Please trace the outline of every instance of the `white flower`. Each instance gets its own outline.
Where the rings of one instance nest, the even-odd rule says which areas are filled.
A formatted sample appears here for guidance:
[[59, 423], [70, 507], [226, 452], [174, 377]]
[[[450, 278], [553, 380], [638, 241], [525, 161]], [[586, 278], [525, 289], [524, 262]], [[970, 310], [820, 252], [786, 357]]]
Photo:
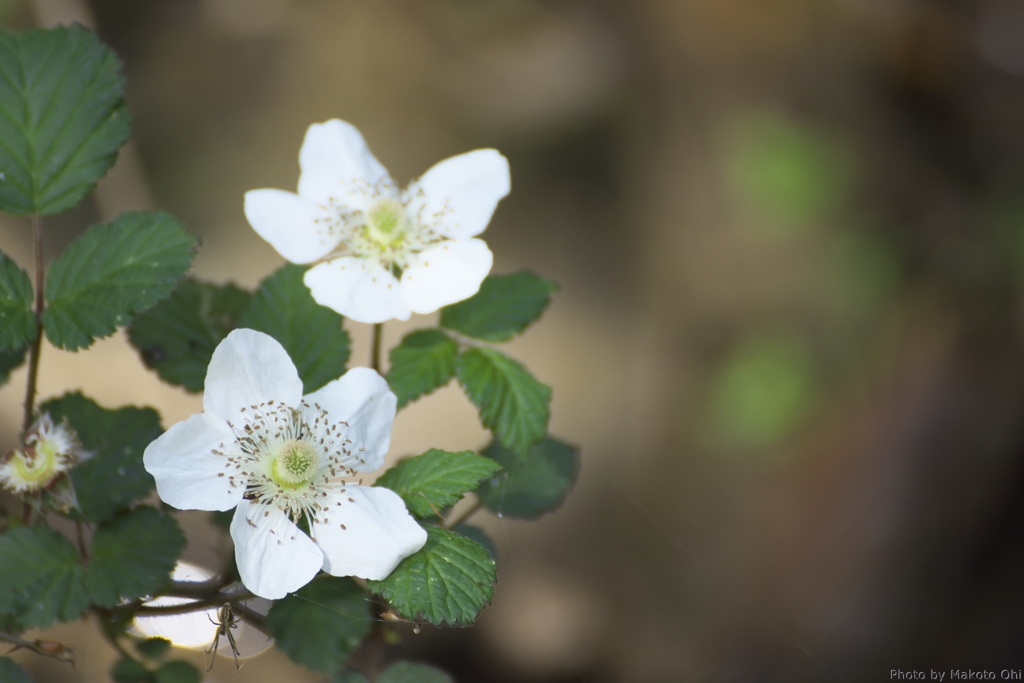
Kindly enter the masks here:
[[484, 231], [498, 203], [510, 190], [509, 162], [495, 149], [479, 149], [441, 161], [400, 192], [386, 171], [369, 150], [361, 134], [352, 125], [337, 119], [309, 126], [299, 155], [300, 175], [297, 194], [275, 189], [252, 190], [245, 194], [245, 214], [251, 226], [287, 260], [299, 264], [315, 264], [303, 279], [317, 302], [359, 322], [376, 323], [394, 318], [405, 321], [414, 313], [429, 313], [475, 294], [492, 267], [493, 257], [485, 242], [474, 237]]
[[[409, 515], [401, 498], [390, 489], [362, 486], [357, 473], [378, 470], [388, 449], [397, 400], [382, 377], [368, 368], [356, 368], [304, 398], [298, 373], [281, 344], [263, 333], [241, 328], [230, 333], [214, 351], [205, 380], [204, 411], [175, 425], [145, 449], [144, 465], [155, 479], [159, 496], [176, 508], [224, 511], [237, 506], [230, 528], [241, 580], [256, 596], [279, 599], [309, 582], [321, 568], [332, 575], [382, 579], [404, 558], [423, 547], [427, 533]], [[311, 534], [303, 533], [294, 521], [306, 518]]]
[[79, 441], [73, 429], [64, 421], [55, 425], [49, 413], [43, 413], [33, 424], [25, 435], [25, 448], [11, 451], [0, 462], [0, 485], [16, 493], [32, 493], [47, 487], [72, 466], [84, 457]]

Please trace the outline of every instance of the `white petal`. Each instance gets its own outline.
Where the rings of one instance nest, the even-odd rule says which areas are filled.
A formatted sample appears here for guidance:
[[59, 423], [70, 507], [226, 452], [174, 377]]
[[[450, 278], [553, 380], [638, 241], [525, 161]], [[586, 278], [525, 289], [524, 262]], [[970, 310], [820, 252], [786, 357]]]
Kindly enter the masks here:
[[[343, 436], [352, 441], [353, 454], [366, 463], [357, 462], [351, 466], [358, 471], [371, 472], [381, 467], [389, 446], [392, 426], [396, 412], [397, 398], [390, 390], [386, 380], [370, 368], [354, 367], [340, 378], [329, 383], [317, 391], [305, 397], [305, 401], [312, 407], [314, 403], [327, 412], [330, 424], [345, 420], [349, 425]], [[316, 418], [314, 414], [309, 416], [307, 423]], [[315, 414], [320, 412], [310, 408]]]
[[293, 193], [275, 189], [261, 189], [245, 192], [244, 211], [248, 221], [255, 231], [288, 261], [301, 264], [313, 262], [328, 254], [339, 242], [341, 235], [337, 211], [325, 204], [321, 204]]
[[398, 282], [393, 275], [376, 262], [354, 257], [342, 257], [314, 267], [305, 273], [304, 281], [317, 303], [330, 308], [357, 322], [376, 323], [392, 319], [407, 320], [412, 314], [403, 299]]
[[321, 201], [333, 198], [353, 208], [364, 209], [368, 206], [366, 199], [374, 189], [381, 190], [386, 189], [394, 195], [393, 184], [386, 170], [371, 153], [363, 137], [355, 127], [344, 121], [334, 119], [323, 123], [312, 124], [307, 131], [299, 156], [301, 172], [298, 187], [299, 195]]
[[355, 576], [371, 580], [385, 579], [401, 560], [422, 548], [427, 539], [426, 531], [409, 515], [401, 498], [394, 492], [386, 488], [351, 486], [339, 499], [328, 500], [329, 513], [320, 513], [313, 527], [313, 533], [324, 556], [323, 570], [335, 576]]
[[279, 599], [305, 585], [317, 574], [323, 563], [322, 553], [318, 546], [289, 519], [282, 511], [275, 507], [243, 500], [239, 504], [230, 527], [230, 532], [235, 545], [236, 562], [242, 583], [255, 594], [266, 599]]
[[416, 263], [403, 272], [401, 285], [403, 297], [411, 310], [419, 314], [431, 313], [439, 308], [473, 296], [492, 267], [493, 255], [484, 242], [478, 239], [445, 241], [419, 254]]
[[233, 424], [239, 424], [240, 409], [251, 410], [251, 406], [258, 406], [270, 400], [294, 407], [299, 406], [302, 394], [302, 383], [292, 362], [284, 348], [269, 335], [249, 329], [238, 329], [231, 332], [214, 350], [205, 380], [204, 407], [206, 412], [216, 415]]
[[453, 238], [472, 237], [484, 231], [498, 202], [510, 192], [510, 173], [507, 159], [494, 149], [479, 149], [441, 161], [410, 185], [405, 196], [412, 200], [408, 210], [411, 217], [418, 218], [420, 223], [431, 227], [440, 234]]
[[233, 431], [222, 418], [202, 412], [176, 424], [147, 447], [143, 457], [145, 469], [154, 477], [159, 496], [166, 503], [179, 509], [222, 511], [230, 509], [239, 503], [245, 490], [246, 477], [237, 475], [232, 486], [230, 475], [235, 472], [234, 466], [228, 469], [227, 455], [214, 454], [214, 450], [229, 454], [240, 453]]

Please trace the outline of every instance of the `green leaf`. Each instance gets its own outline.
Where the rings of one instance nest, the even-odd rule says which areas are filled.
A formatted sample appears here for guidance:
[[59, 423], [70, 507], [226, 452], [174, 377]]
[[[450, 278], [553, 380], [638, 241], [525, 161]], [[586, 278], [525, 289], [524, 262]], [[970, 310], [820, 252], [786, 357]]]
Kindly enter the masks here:
[[390, 665], [377, 679], [377, 683], [454, 683], [453, 678], [443, 671], [439, 669], [425, 664], [401, 661]]
[[144, 469], [142, 458], [145, 448], [162, 433], [158, 414], [151, 408], [126, 407], [116, 410], [106, 410], [76, 391], [47, 402], [39, 410], [49, 412], [56, 422], [66, 417], [78, 434], [84, 448], [95, 453], [93, 457], [72, 469], [70, 474], [84, 518], [95, 522], [107, 520], [117, 511], [128, 507], [135, 501], [148, 495], [155, 485], [151, 475]]
[[478, 293], [470, 298], [442, 309], [441, 325], [476, 339], [493, 342], [507, 341], [538, 319], [550, 302], [551, 294], [559, 288], [556, 284], [529, 271], [524, 270], [512, 274], [487, 277], [483, 282]]
[[13, 613], [25, 627], [47, 628], [55, 621], [71, 621], [78, 618], [87, 608], [89, 602], [84, 569], [80, 563], [79, 554], [75, 547], [66, 537], [51, 529], [35, 526], [16, 528], [0, 536], [0, 612]]
[[180, 281], [171, 296], [148, 311], [136, 317], [128, 331], [129, 340], [139, 352], [145, 365], [156, 370], [163, 381], [185, 387], [190, 393], [203, 390], [207, 369], [213, 352], [219, 342], [238, 326], [238, 319], [252, 298], [249, 293], [231, 284], [219, 286], [185, 278]]
[[287, 350], [303, 381], [305, 394], [311, 393], [344, 374], [350, 351], [350, 337], [342, 327], [343, 318], [335, 312], [316, 303], [303, 281], [304, 267], [287, 264], [263, 281], [248, 308], [242, 315], [239, 326], [263, 332], [276, 339]]
[[6, 351], [0, 352], [0, 385], [6, 384], [10, 377], [10, 373], [21, 365], [25, 360], [29, 346], [25, 346], [20, 349], [13, 351]]
[[452, 531], [468, 538], [478, 543], [485, 548], [494, 560], [498, 560], [498, 549], [494, 542], [483, 530], [478, 527], [463, 523], [453, 526]]
[[111, 678], [117, 683], [153, 683], [154, 679], [152, 673], [148, 671], [144, 665], [136, 660], [128, 658], [124, 658], [117, 661], [111, 669]]
[[330, 680], [330, 683], [369, 683], [368, 679], [360, 672], [348, 670], [336, 673], [334, 675]]
[[275, 645], [297, 663], [312, 670], [326, 673], [337, 670], [344, 666], [350, 654], [371, 631], [372, 621], [366, 593], [350, 579], [321, 575], [298, 591], [273, 604], [267, 616], [267, 625], [275, 639]]
[[475, 489], [481, 480], [488, 478], [500, 469], [495, 461], [478, 455], [470, 451], [448, 452], [436, 449], [432, 449], [421, 455], [403, 460], [383, 474], [374, 485], [390, 488], [401, 496], [409, 512], [415, 517], [425, 518], [437, 515], [439, 511], [449, 507], [457, 502], [465, 493]]
[[455, 374], [455, 363], [458, 352], [458, 344], [445, 333], [437, 329], [415, 330], [404, 337], [399, 345], [390, 350], [390, 368], [387, 378], [390, 388], [397, 396], [399, 409], [410, 402], [447, 384]]
[[158, 660], [167, 655], [171, 648], [172, 644], [169, 639], [161, 637], [152, 637], [134, 643], [137, 650], [143, 657], [152, 660]]
[[466, 626], [472, 624], [480, 612], [491, 600], [496, 580], [496, 564], [485, 548], [473, 541], [445, 529], [427, 525], [428, 540], [420, 551], [404, 559], [388, 577], [381, 581], [367, 581], [367, 588], [373, 593], [381, 596], [403, 617], [416, 620], [423, 619], [434, 625]]
[[200, 683], [202, 680], [202, 675], [200, 671], [191, 664], [183, 660], [171, 660], [162, 665], [154, 671], [155, 677], [155, 683]]
[[118, 149], [129, 139], [130, 115], [123, 97], [124, 78], [120, 75], [121, 60], [88, 29], [74, 26], [13, 33], [0, 28], [0, 210], [19, 215], [59, 213], [76, 205], [115, 162]]
[[551, 388], [540, 383], [519, 363], [496, 350], [484, 348], [472, 348], [460, 354], [456, 363], [456, 372], [460, 383], [471, 401], [478, 407], [481, 420], [504, 445], [521, 454], [543, 438], [550, 417], [549, 406], [551, 395]]
[[139, 507], [129, 513], [99, 527], [91, 543], [91, 558], [87, 575], [90, 597], [92, 602], [103, 607], [114, 607], [124, 599], [130, 600], [155, 593], [170, 580], [170, 575], [185, 545], [185, 537], [176, 520], [166, 513], [151, 507]]
[[196, 242], [173, 217], [165, 213], [132, 212], [123, 214], [112, 222], [92, 226], [69, 246], [48, 271], [45, 291], [47, 306], [43, 313], [43, 323], [48, 338], [56, 346], [72, 350], [90, 346], [94, 338], [108, 336], [118, 327], [129, 324], [133, 316], [150, 308], [171, 293], [177, 281], [190, 268]]
[[18, 663], [6, 656], [0, 656], [0, 681], [7, 683], [33, 683], [28, 674]]
[[483, 450], [482, 455], [493, 459], [505, 468], [505, 473], [481, 484], [477, 494], [483, 504], [501, 516], [531, 519], [536, 518], [559, 507], [577, 480], [580, 466], [578, 449], [552, 438], [545, 438], [542, 442], [531, 448], [524, 458], [495, 442]]
[[0, 251], [0, 352], [9, 352], [24, 349], [36, 336], [36, 322], [32, 311], [33, 299], [33, 289], [28, 275], [10, 258]]

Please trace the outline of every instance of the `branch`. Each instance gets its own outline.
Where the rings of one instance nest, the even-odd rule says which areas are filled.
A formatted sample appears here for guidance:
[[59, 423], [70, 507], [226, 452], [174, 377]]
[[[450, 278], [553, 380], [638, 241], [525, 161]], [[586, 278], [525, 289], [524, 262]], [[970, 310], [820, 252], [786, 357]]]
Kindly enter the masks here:
[[72, 668], [75, 669], [75, 655], [73, 647], [54, 641], [37, 640], [29, 641], [5, 632], [0, 632], [0, 641], [9, 643], [16, 646], [5, 654], [21, 649], [29, 650], [37, 654], [71, 664]]

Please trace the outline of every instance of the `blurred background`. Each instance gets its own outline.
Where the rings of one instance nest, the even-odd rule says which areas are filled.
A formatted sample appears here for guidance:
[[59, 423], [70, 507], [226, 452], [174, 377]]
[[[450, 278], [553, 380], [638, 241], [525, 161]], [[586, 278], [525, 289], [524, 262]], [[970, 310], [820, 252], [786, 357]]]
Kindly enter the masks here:
[[[135, 141], [90, 203], [46, 223], [51, 255], [93, 221], [147, 206], [170, 211], [203, 240], [194, 274], [251, 287], [283, 262], [244, 222], [241, 194], [257, 187], [295, 188], [298, 149], [308, 124], [337, 116], [356, 124], [395, 179], [404, 184], [442, 158], [478, 147], [498, 147], [511, 161], [513, 188], [485, 234], [499, 273], [528, 267], [562, 285], [545, 317], [507, 349], [554, 388], [552, 434], [582, 447], [581, 480], [562, 509], [534, 523], [475, 516], [499, 545], [500, 568], [495, 600], [473, 629], [406, 631], [392, 655], [435, 662], [464, 682], [889, 681], [890, 669], [1020, 669], [1024, 665], [1024, 3], [1018, 0], [299, 0], [0, 0], [0, 23], [19, 29], [80, 15], [124, 58]], [[158, 383], [120, 333], [82, 353], [43, 350], [42, 397], [81, 387], [108, 408], [131, 402], [158, 407], [167, 426], [201, 409], [201, 399]], [[487, 444], [473, 409], [454, 384], [400, 413], [390, 457]], [[39, 681], [102, 681], [115, 655], [86, 623], [55, 628], [45, 636], [78, 645], [79, 671], [18, 653]], [[207, 681], [320, 681], [273, 651], [236, 671], [221, 658]], [[214, 567], [222, 547], [201, 515], [181, 515], [190, 535], [189, 560]], [[0, 393], [0, 442], [15, 444], [24, 369]], [[29, 265], [28, 224], [0, 215], [0, 248]], [[369, 363], [369, 327], [351, 323], [355, 364]], [[388, 345], [433, 316], [385, 327]]]

